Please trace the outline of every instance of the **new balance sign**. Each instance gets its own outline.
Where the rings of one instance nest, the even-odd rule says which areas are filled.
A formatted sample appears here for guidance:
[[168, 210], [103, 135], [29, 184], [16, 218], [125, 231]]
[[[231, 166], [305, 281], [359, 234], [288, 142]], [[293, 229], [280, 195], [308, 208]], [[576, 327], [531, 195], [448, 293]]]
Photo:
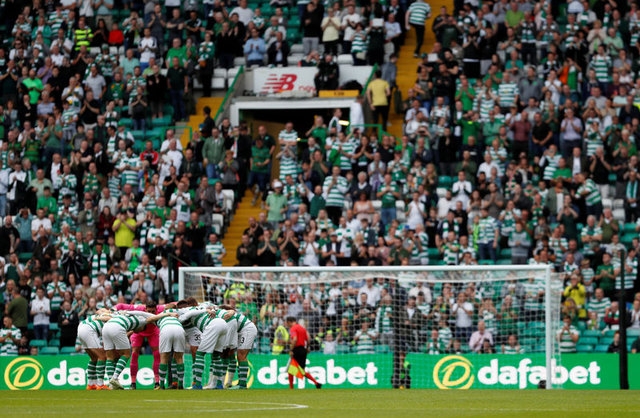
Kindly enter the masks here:
[[258, 68], [253, 70], [253, 90], [260, 94], [274, 95], [299, 93], [315, 93], [315, 87], [314, 77], [317, 72], [317, 68], [301, 68], [293, 67], [291, 68]]

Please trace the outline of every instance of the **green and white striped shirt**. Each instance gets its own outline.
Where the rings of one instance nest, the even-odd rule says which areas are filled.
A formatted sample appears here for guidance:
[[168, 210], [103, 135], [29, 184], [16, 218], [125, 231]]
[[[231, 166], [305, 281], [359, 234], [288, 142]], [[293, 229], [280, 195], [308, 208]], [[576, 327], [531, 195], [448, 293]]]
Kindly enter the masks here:
[[508, 108], [512, 106], [515, 102], [516, 97], [519, 93], [517, 83], [501, 83], [498, 88], [498, 95], [501, 108]]
[[[125, 156], [121, 159], [118, 165], [118, 169], [122, 170], [121, 172], [124, 180], [124, 184], [128, 184], [134, 186], [138, 186], [138, 171], [134, 170], [134, 169], [139, 167], [140, 163], [140, 159], [134, 154], [132, 154], [131, 157]], [[133, 169], [124, 169], [127, 165]]]
[[596, 184], [592, 179], [586, 179], [584, 183], [577, 189], [577, 194], [582, 195], [583, 192], [588, 192], [585, 199], [587, 206], [592, 206], [601, 203], [601, 196]]
[[121, 312], [114, 314], [112, 318], [109, 322], [112, 322], [122, 327], [127, 331], [133, 331], [141, 327], [146, 324], [145, 317], [152, 316], [149, 313], [140, 311], [140, 312], [132, 312]]
[[596, 312], [599, 320], [601, 320], [605, 315], [606, 308], [610, 306], [611, 302], [608, 297], [604, 297], [600, 300], [598, 300], [594, 297], [587, 302], [586, 308], [587, 306], [587, 311], [592, 312], [590, 311]]
[[594, 70], [596, 74], [596, 78], [598, 82], [609, 82], [610, 78], [609, 76], [612, 66], [612, 61], [610, 57], [606, 55], [594, 55], [590, 63], [590, 67]]
[[85, 320], [81, 321], [81, 324], [84, 324], [89, 326], [93, 329], [95, 330], [98, 335], [102, 335], [102, 330], [104, 326], [104, 322], [101, 321], [97, 319], [97, 315], [89, 315]]
[[[0, 356], [9, 356], [18, 355], [18, 348], [12, 339], [6, 339], [0, 346]], [[0, 329], [0, 337], [6, 337], [10, 332], [12, 337], [18, 340], [22, 338], [21, 332], [18, 328], [12, 325], [11, 329], [3, 328]]]
[[[62, 295], [56, 291], [54, 282], [50, 282], [47, 286], [46, 291], [50, 300], [51, 311], [59, 310], [62, 303], [64, 299]], [[57, 284], [59, 290], [64, 294], [67, 290], [67, 285], [63, 282], [59, 281]]]
[[431, 13], [431, 6], [423, 1], [419, 0], [410, 5], [408, 10], [410, 14], [409, 17], [409, 23], [415, 25], [420, 25], [424, 26], [426, 20]]
[[576, 352], [576, 344], [571, 337], [576, 334], [579, 335], [579, 331], [571, 324], [569, 331], [561, 329], [556, 333], [559, 337], [559, 349], [560, 353], [572, 353]]
[[205, 252], [211, 256], [214, 264], [214, 266], [221, 266], [222, 264], [221, 260], [217, 259], [223, 254], [227, 252], [222, 242], [219, 241], [215, 243], [208, 243], [205, 247]]
[[358, 338], [356, 344], [356, 354], [374, 354], [374, 339], [376, 335], [375, 331], [371, 330], [365, 331], [360, 330], [355, 333], [355, 338]]
[[[178, 319], [178, 318], [171, 316], [167, 316], [162, 318], [157, 321], [157, 325], [161, 332], [165, 327], [170, 326], [178, 326], [182, 329], [182, 324]], [[168, 309], [163, 312], [170, 313], [177, 313], [177, 310], [173, 309]]]
[[324, 180], [323, 189], [323, 194], [326, 201], [326, 207], [343, 207], [344, 203], [345, 195], [348, 190], [348, 185], [347, 181], [345, 177], [339, 176], [336, 179], [336, 184], [332, 186], [333, 176], [329, 176]]
[[492, 216], [488, 216], [484, 218], [480, 218], [479, 222], [478, 233], [478, 244], [488, 244], [493, 243], [495, 236], [495, 231], [497, 228], [497, 222]]

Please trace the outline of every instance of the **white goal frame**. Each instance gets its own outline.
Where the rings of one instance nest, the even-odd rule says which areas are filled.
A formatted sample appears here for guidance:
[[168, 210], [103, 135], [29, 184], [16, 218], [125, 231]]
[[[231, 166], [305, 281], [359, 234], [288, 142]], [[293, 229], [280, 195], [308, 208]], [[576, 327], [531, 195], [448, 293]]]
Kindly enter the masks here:
[[[552, 265], [485, 265], [457, 266], [444, 265], [440, 266], [378, 266], [334, 267], [329, 268], [323, 267], [244, 267], [211, 267], [207, 266], [197, 267], [180, 267], [178, 273], [179, 285], [178, 289], [179, 299], [184, 299], [184, 285], [185, 273], [223, 274], [231, 272], [244, 273], [312, 273], [333, 272], [342, 270], [357, 273], [367, 274], [401, 273], [407, 271], [428, 273], [445, 272], [475, 272], [479, 273], [496, 271], [503, 272], [514, 272], [519, 270], [536, 271], [543, 275], [545, 283], [545, 357], [546, 389], [552, 389], [553, 367], [553, 352], [555, 336], [555, 331], [552, 316], [553, 307], [551, 303], [552, 285]], [[458, 281], [463, 282], [472, 282], [476, 281], [473, 277], [465, 278], [463, 274]]]

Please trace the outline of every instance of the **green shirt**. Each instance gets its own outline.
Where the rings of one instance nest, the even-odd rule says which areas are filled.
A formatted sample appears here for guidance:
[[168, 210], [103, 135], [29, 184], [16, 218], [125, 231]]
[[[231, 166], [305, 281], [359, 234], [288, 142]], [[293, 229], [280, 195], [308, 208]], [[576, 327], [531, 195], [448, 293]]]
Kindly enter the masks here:
[[270, 153], [268, 148], [264, 146], [260, 147], [254, 146], [252, 148], [252, 158], [251, 171], [258, 173], [269, 173], [269, 164], [261, 165], [257, 165], [258, 163], [262, 164], [269, 160], [270, 156]]
[[277, 222], [283, 219], [283, 215], [280, 211], [287, 206], [287, 198], [282, 194], [273, 193], [267, 197], [266, 203], [269, 208], [268, 213], [267, 220], [270, 222]]

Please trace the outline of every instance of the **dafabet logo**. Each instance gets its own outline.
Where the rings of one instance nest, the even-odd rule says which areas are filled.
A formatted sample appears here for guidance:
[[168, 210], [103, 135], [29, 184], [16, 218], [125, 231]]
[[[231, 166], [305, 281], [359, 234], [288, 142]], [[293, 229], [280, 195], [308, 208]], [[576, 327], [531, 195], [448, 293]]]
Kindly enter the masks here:
[[440, 389], [468, 389], [473, 385], [475, 378], [473, 371], [473, 364], [467, 359], [461, 356], [451, 355], [443, 358], [436, 363], [433, 370], [433, 380], [436, 386]]
[[44, 380], [43, 368], [40, 362], [33, 358], [25, 357], [18, 357], [9, 363], [6, 368], [4, 374], [4, 379], [5, 383], [10, 390], [38, 390], [43, 386]]

